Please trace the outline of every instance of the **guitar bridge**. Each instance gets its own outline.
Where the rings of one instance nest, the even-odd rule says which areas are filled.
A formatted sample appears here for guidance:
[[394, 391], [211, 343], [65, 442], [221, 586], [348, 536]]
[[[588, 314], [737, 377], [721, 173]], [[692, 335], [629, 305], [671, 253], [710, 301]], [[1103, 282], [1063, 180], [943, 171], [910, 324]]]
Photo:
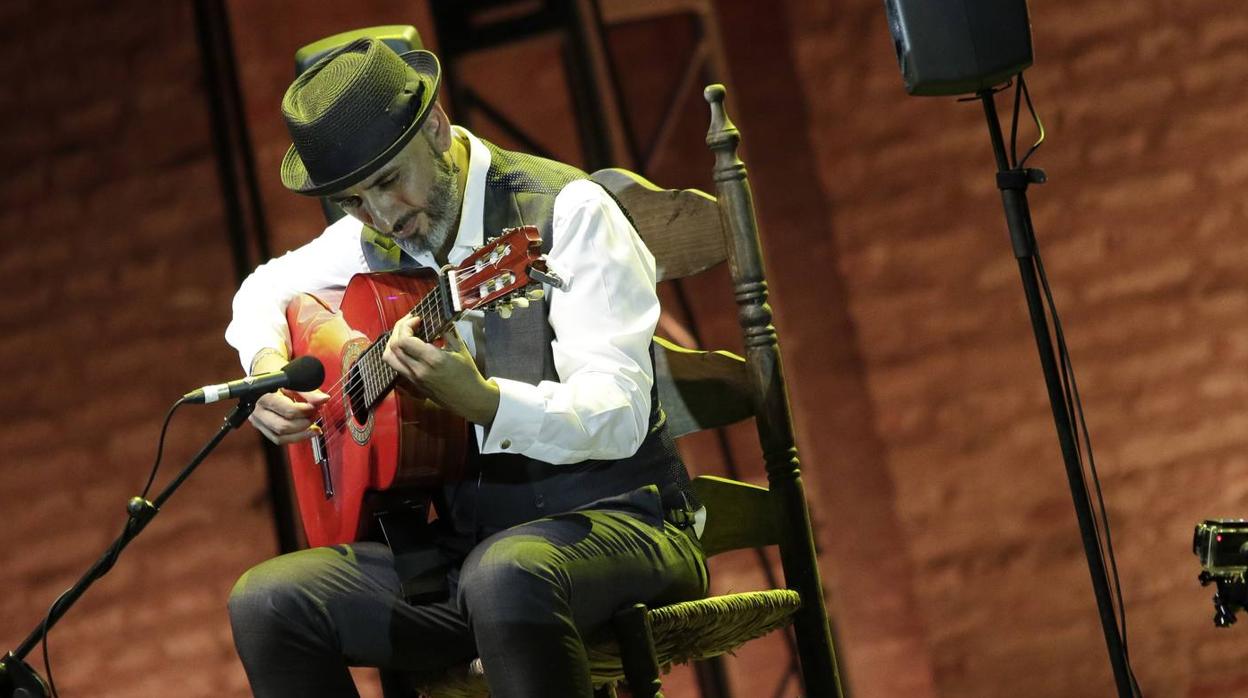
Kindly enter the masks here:
[[[329, 468], [326, 445], [324, 439], [324, 432], [319, 427], [311, 441], [314, 461], [320, 468], [323, 481], [324, 493], [326, 499], [332, 498], [334, 494], [332, 479]], [[317, 427], [321, 426], [318, 420]]]

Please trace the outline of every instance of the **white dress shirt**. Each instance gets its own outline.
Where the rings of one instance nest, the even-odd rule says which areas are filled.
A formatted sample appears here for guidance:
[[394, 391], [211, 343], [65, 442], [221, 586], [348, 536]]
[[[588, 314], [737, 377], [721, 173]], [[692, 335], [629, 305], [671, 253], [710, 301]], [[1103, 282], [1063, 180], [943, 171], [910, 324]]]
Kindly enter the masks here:
[[[500, 406], [490, 426], [475, 425], [481, 453], [512, 452], [552, 463], [573, 463], [588, 459], [617, 459], [633, 454], [648, 433], [653, 375], [648, 351], [659, 316], [654, 259], [612, 198], [593, 182], [578, 179], [564, 187], [555, 198], [553, 216], [553, 246], [548, 255], [549, 268], [564, 280], [564, 289], [545, 288], [553, 334], [552, 350], [559, 381], [544, 381], [536, 385], [494, 377], [500, 391]], [[233, 319], [226, 331], [226, 340], [239, 352], [245, 371], [257, 352], [268, 347], [283, 349], [289, 355], [290, 340], [284, 312], [287, 304], [300, 293], [343, 288], [354, 274], [368, 272], [360, 242], [362, 222], [347, 215], [307, 244], [259, 266], [243, 283], [233, 300]], [[482, 229], [485, 181], [491, 152], [466, 129], [454, 128], [469, 144], [469, 164], [459, 227], [448, 260], [456, 265], [483, 243], [487, 232]], [[483, 325], [480, 311], [472, 311], [456, 326], [473, 356]], [[424, 267], [438, 267], [430, 252], [415, 260]]]

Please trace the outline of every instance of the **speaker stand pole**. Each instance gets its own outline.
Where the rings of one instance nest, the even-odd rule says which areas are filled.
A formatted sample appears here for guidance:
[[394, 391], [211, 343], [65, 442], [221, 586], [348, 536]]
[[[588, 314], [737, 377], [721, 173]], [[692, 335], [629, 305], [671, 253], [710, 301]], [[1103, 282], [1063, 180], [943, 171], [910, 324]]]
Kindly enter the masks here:
[[1101, 555], [1093, 514], [1076, 447], [1076, 436], [1061, 385], [1051, 334], [1041, 298], [1035, 254], [1036, 244], [1026, 193], [1028, 184], [1044, 182], [1041, 170], [1010, 168], [994, 100], [994, 90], [985, 90], [977, 93], [983, 104], [998, 169], [997, 177], [1014, 254], [1017, 259], [1068, 480], [1118, 693], [1121, 698], [1130, 698], [1134, 695], [1122, 638], [1115, 616], [1104, 560]]

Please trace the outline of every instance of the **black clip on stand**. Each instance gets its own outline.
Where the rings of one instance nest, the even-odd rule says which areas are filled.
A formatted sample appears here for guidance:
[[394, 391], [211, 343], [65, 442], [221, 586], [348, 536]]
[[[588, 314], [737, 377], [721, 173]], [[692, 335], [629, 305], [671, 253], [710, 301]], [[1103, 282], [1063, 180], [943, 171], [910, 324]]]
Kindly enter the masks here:
[[110, 570], [124, 548], [150, 523], [165, 502], [230, 431], [242, 426], [254, 409], [258, 395], [240, 401], [227, 415], [219, 431], [192, 459], [189, 463], [160, 493], [154, 501], [148, 501], [136, 496], [127, 503], [128, 519], [124, 529], [98, 561], [68, 590], [56, 601], [44, 621], [34, 629], [20, 646], [6, 655], [0, 662], [0, 698], [46, 698], [50, 695], [47, 683], [23, 660], [44, 637], [47, 632], [91, 585]]
[[1063, 457], [1085, 551], [1119, 696], [1126, 698], [1134, 695], [1121, 637], [1112, 605], [1106, 569], [1101, 554], [1087, 488], [1083, 478], [1070, 414], [1065, 401], [1037, 277], [1035, 236], [1025, 191], [1029, 183], [1044, 183], [1045, 176], [1042, 170], [1031, 168], [1016, 169], [1010, 167], [995, 106], [993, 89], [977, 92], [983, 103], [998, 168], [997, 185], [1000, 190], [1014, 253], [1017, 259]]

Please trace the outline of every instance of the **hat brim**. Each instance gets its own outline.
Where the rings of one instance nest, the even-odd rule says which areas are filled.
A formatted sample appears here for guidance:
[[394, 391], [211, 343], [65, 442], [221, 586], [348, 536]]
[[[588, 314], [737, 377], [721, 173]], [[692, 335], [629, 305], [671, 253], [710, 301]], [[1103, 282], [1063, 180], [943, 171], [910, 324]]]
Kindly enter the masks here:
[[340, 190], [357, 183], [382, 166], [398, 153], [422, 127], [437, 99], [441, 73], [438, 59], [433, 53], [423, 50], [413, 50], [398, 55], [417, 75], [424, 85], [421, 96], [422, 102], [412, 122], [391, 145], [367, 163], [350, 173], [326, 182], [313, 182], [293, 143], [288, 149], [281, 164], [281, 179], [284, 186], [297, 193], [312, 196], [319, 196]]

